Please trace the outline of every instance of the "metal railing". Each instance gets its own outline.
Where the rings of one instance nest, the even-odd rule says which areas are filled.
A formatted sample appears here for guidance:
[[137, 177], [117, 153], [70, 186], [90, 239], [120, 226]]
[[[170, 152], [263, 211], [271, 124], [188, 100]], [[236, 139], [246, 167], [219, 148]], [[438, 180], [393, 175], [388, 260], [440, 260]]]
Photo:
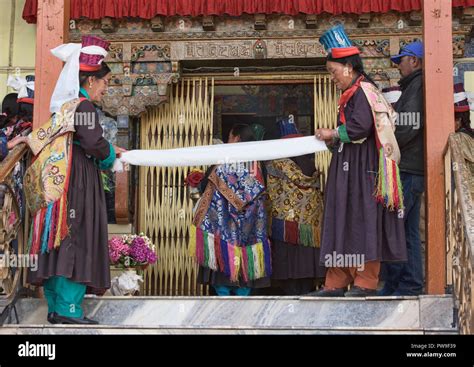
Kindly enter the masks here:
[[473, 271], [474, 265], [474, 202], [473, 198], [474, 188], [474, 163], [465, 158], [464, 152], [470, 149], [472, 155], [472, 141], [470, 137], [464, 136], [460, 133], [452, 133], [449, 137], [445, 154], [445, 190], [446, 212], [447, 283], [452, 292], [454, 298], [455, 316], [460, 334], [474, 334], [474, 275]]
[[0, 164], [0, 276], [0, 314], [4, 314], [7, 309], [13, 304], [20, 288], [24, 284], [26, 272], [26, 268], [22, 266], [23, 262], [21, 258], [25, 252], [26, 248], [28, 221], [28, 217], [27, 209], [23, 194], [23, 178], [29, 156], [29, 150], [25, 144], [20, 144], [14, 148]]

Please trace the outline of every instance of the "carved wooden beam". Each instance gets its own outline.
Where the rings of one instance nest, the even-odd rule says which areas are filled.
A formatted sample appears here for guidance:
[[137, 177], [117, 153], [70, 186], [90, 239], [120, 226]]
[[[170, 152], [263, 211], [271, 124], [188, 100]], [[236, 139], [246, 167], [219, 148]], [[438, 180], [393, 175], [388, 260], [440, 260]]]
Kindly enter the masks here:
[[126, 224], [130, 223], [129, 200], [129, 174], [128, 170], [123, 172], [117, 172], [115, 178], [116, 182], [115, 191], [115, 208], [116, 224]]
[[411, 11], [407, 20], [409, 26], [421, 26], [422, 22], [422, 16], [421, 12], [416, 11]]
[[109, 17], [106, 17], [101, 19], [101, 30], [105, 33], [115, 33], [117, 29], [116, 28], [115, 20]]
[[267, 26], [266, 21], [266, 15], [264, 14], [255, 14], [254, 18], [255, 20], [254, 25], [254, 29], [257, 30], [266, 30]]
[[152, 31], [155, 32], [163, 32], [165, 27], [164, 26], [163, 17], [161, 16], [157, 16], [153, 18], [152, 18], [150, 22], [150, 26]]
[[215, 31], [214, 16], [210, 15], [212, 16], [203, 16], [202, 21], [202, 26], [204, 31]]
[[473, 24], [474, 22], [474, 8], [472, 7], [468, 7], [470, 8], [463, 8], [462, 13], [461, 20], [460, 18], [460, 23], [465, 24]]
[[315, 29], [318, 27], [317, 16], [316, 14], [307, 14], [306, 17], [305, 21], [306, 25], [306, 29]]
[[370, 13], [364, 13], [366, 14], [361, 14], [358, 19], [357, 27], [360, 28], [368, 28], [370, 24], [371, 17]]

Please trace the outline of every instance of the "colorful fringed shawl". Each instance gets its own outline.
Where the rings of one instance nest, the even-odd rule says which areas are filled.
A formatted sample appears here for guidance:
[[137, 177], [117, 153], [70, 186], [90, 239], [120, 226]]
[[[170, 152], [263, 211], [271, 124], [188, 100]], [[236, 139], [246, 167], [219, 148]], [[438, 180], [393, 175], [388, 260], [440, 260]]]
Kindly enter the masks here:
[[396, 114], [392, 107], [385, 99], [382, 94], [373, 84], [364, 81], [364, 77], [360, 76], [356, 82], [341, 95], [339, 102], [340, 121], [344, 124], [346, 123], [344, 112], [345, 107], [358, 88], [362, 88], [366, 96], [372, 111], [375, 125], [377, 147], [379, 154], [379, 166], [375, 191], [376, 200], [381, 203], [390, 210], [404, 209], [403, 200], [403, 193], [398, 164], [400, 160], [400, 151], [394, 134], [395, 128]]
[[267, 164], [267, 169], [268, 173], [267, 180], [267, 206], [269, 213], [270, 220], [269, 227], [271, 230], [270, 238], [296, 245], [300, 245], [310, 247], [320, 247], [320, 238], [321, 224], [323, 212], [323, 203], [322, 194], [319, 188], [319, 178], [316, 171], [312, 177], [305, 176], [297, 164], [290, 159], [283, 159], [273, 161]]
[[[190, 243], [189, 252], [197, 261], [202, 266], [225, 273], [233, 282], [242, 279], [248, 281], [266, 277], [271, 275], [271, 253], [270, 244], [267, 234], [267, 218], [263, 194], [265, 189], [259, 168], [255, 171], [248, 168], [245, 164], [216, 166], [208, 178], [208, 184], [196, 209], [190, 236]], [[258, 173], [253, 176], [252, 171]]]
[[78, 98], [63, 105], [60, 112], [55, 114], [44, 124], [29, 135], [27, 143], [35, 156], [35, 160], [25, 173], [24, 185], [26, 201], [32, 214], [32, 219], [28, 244], [31, 254], [46, 253], [52, 249], [60, 247], [60, 243], [68, 234], [69, 230], [67, 224], [67, 195], [72, 156], [72, 141], [74, 130], [74, 114], [79, 104], [83, 99]]

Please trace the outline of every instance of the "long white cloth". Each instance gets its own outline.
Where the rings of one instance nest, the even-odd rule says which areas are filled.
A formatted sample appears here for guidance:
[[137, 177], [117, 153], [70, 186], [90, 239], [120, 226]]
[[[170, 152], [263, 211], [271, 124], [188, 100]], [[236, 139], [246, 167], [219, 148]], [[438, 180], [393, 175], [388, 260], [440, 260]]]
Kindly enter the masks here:
[[312, 136], [307, 137], [262, 141], [212, 145], [165, 150], [134, 150], [122, 153], [121, 158], [114, 163], [114, 170], [119, 172], [123, 170], [123, 163], [141, 166], [155, 166], [170, 167], [193, 166], [224, 164], [230, 164], [243, 162], [272, 160], [303, 155], [327, 150], [325, 143]]

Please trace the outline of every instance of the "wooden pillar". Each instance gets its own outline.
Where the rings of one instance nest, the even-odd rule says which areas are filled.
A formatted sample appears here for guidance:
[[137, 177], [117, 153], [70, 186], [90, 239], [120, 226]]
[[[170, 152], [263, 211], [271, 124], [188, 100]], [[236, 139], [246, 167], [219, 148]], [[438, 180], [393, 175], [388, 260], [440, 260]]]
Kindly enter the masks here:
[[38, 0], [36, 40], [35, 88], [35, 103], [33, 123], [33, 127], [35, 128], [46, 122], [50, 115], [49, 109], [50, 99], [63, 65], [62, 62], [51, 54], [50, 50], [68, 41], [68, 37], [70, 10], [70, 0]]
[[451, 0], [424, 0], [423, 5], [423, 38], [425, 50], [424, 67], [425, 123], [425, 130], [426, 216], [426, 290], [428, 294], [444, 294], [445, 290], [446, 274], [445, 203], [443, 151], [447, 143], [448, 137], [454, 127], [452, 26], [452, 5]]

